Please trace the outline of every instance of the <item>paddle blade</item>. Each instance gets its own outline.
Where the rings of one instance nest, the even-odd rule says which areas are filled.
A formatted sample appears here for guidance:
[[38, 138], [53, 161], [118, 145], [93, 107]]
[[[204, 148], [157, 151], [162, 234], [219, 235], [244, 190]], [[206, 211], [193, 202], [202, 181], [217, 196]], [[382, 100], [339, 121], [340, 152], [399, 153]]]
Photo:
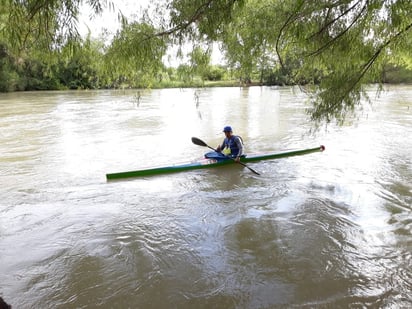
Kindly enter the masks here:
[[193, 143], [200, 146], [208, 147], [208, 145], [203, 141], [198, 138], [194, 137], [191, 138], [192, 142]]

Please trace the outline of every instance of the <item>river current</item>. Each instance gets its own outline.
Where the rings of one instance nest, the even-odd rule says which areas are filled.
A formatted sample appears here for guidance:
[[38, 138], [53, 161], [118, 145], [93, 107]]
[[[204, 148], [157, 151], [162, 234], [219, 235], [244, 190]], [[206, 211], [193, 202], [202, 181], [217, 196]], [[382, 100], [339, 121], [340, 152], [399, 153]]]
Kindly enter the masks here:
[[[0, 295], [15, 308], [309, 308], [411, 308], [412, 302], [412, 86], [389, 86], [378, 96], [371, 90], [372, 105], [367, 104], [342, 126], [329, 125], [311, 134], [305, 95], [290, 87], [273, 88], [269, 87], [148, 90], [27, 92], [0, 94]], [[137, 170], [143, 167], [169, 165], [202, 157], [208, 149], [191, 144], [191, 136], [199, 137], [215, 148], [223, 139], [222, 127], [229, 124], [244, 140], [247, 153], [253, 153], [311, 148], [325, 144], [326, 151], [297, 157], [250, 163], [260, 176], [239, 165], [117, 181], [106, 181], [105, 173]]]

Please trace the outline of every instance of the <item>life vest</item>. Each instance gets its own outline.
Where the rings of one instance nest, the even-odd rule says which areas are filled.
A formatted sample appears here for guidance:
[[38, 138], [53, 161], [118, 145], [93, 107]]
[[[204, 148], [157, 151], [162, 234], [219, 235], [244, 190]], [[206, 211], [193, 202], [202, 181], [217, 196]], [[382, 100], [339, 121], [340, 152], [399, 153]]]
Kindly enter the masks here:
[[243, 146], [243, 141], [241, 137], [239, 136], [233, 135], [229, 138], [225, 138], [223, 142], [224, 148], [222, 151], [223, 155], [235, 157], [237, 156], [239, 152], [239, 148], [236, 142], [236, 139], [238, 139]]

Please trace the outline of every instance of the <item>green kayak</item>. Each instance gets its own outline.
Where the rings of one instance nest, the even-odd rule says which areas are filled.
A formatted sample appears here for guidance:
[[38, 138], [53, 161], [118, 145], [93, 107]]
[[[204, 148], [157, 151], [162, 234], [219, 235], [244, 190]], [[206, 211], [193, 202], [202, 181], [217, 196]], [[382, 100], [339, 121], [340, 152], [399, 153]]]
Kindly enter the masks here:
[[[238, 164], [233, 159], [216, 152], [210, 152], [205, 154], [205, 157], [200, 159], [189, 162], [172, 165], [169, 166], [153, 167], [130, 171], [111, 173], [106, 174], [106, 178], [109, 180], [136, 177], [140, 177], [179, 172], [200, 169], [216, 167], [232, 164]], [[288, 157], [304, 155], [322, 151], [326, 148], [322, 145], [318, 147], [298, 150], [296, 150], [274, 153], [251, 154], [241, 158], [240, 160], [242, 165], [245, 165], [245, 163], [258, 161], [284, 158]]]

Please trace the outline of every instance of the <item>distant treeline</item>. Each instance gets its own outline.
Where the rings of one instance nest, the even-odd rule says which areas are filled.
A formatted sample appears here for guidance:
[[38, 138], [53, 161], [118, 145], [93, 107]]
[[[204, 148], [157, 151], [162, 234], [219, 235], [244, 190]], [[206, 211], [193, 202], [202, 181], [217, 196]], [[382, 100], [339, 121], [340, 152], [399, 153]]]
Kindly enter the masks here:
[[[27, 56], [14, 56], [8, 50], [6, 45], [0, 43], [0, 92], [43, 90], [88, 89], [113, 89], [125, 87], [132, 88], [158, 88], [214, 86], [232, 86], [241, 84], [280, 85], [292, 85], [297, 83], [292, 77], [293, 67], [288, 71], [279, 67], [268, 67], [256, 69], [250, 77], [244, 78], [231, 68], [223, 65], [212, 65], [207, 63], [201, 67], [197, 66], [193, 63], [180, 65], [176, 68], [163, 66], [151, 75], [125, 74], [105, 71], [104, 56], [97, 48], [93, 48], [91, 44], [86, 48], [82, 47], [74, 53], [53, 55]], [[402, 67], [387, 65], [381, 80], [376, 82], [391, 83], [412, 83], [412, 70]], [[304, 84], [306, 80], [298, 80], [299, 84]], [[321, 79], [319, 75], [314, 81]]]

